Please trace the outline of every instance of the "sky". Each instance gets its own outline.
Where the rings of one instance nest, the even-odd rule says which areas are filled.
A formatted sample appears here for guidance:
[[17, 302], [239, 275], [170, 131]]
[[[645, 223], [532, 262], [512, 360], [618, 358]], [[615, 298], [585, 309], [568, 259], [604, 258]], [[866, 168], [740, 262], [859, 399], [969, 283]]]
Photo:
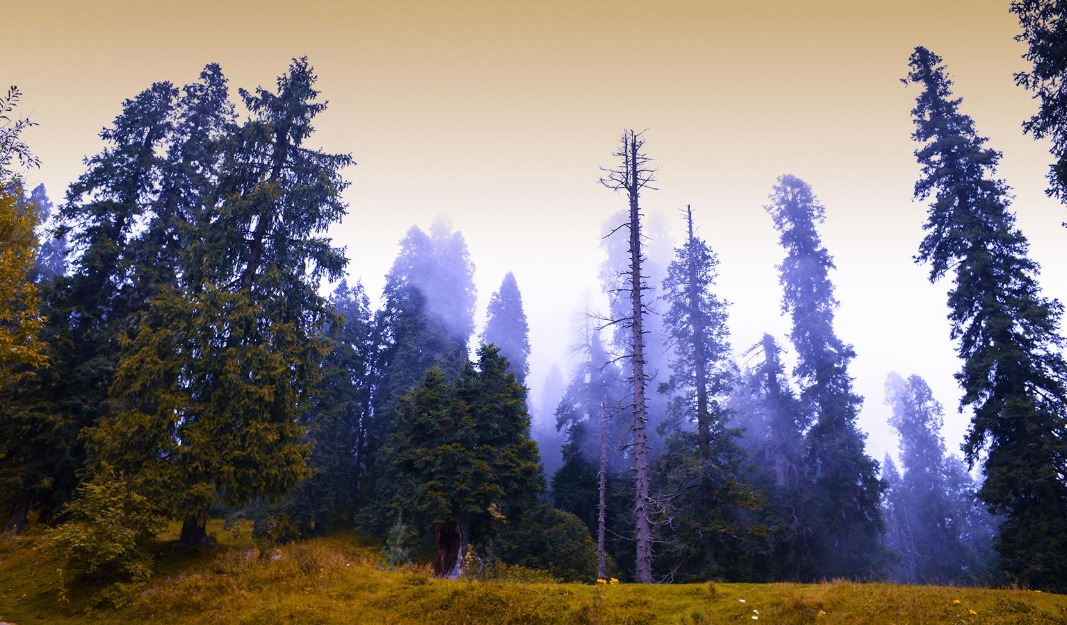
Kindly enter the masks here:
[[683, 234], [682, 207], [692, 205], [698, 232], [720, 256], [719, 294], [730, 302], [730, 323], [737, 361], [767, 331], [784, 340], [790, 324], [782, 316], [776, 266], [783, 258], [771, 220], [763, 208], [777, 176], [789, 173], [808, 181], [827, 210], [820, 234], [836, 263], [837, 335], [855, 347], [855, 390], [866, 398], [858, 423], [868, 434], [868, 453], [878, 460], [896, 447], [883, 400], [887, 372], [923, 375], [946, 410], [946, 444], [958, 450], [970, 415], [957, 413], [960, 392], [953, 376], [959, 367], [946, 318], [946, 283], [929, 284], [926, 269], [913, 264], [927, 207], [911, 198], [917, 175], [909, 114], [918, 90], [901, 84], [912, 48], [922, 44], [943, 57], [979, 133], [1005, 154], [998, 174], [1014, 189], [1018, 226], [1029, 238], [1046, 296], [1067, 300], [1067, 209], [1045, 196], [1048, 145], [1023, 134], [1020, 125], [1037, 108], [1027, 93], [1013, 84], [1013, 73], [1026, 68], [1008, 0], [765, 0], [749, 3], [716, 0], [610, 1], [375, 0], [282, 2], [266, 0], [160, 2], [40, 0], [4, 3], [6, 52], [0, 57], [0, 83], [17, 84], [23, 92], [21, 112], [40, 124], [25, 135], [43, 165], [28, 176], [58, 201], [81, 171], [82, 159], [102, 148], [97, 133], [119, 113], [122, 102], [157, 81], [194, 82], [205, 63], [218, 62], [234, 88], [271, 87], [293, 57], [307, 55], [330, 107], [319, 117], [311, 144], [353, 155], [357, 165], [345, 171], [349, 214], [330, 233], [347, 251], [351, 280], [361, 280], [376, 303], [404, 231], [445, 218], [465, 235], [477, 273], [479, 326], [490, 295], [513, 270], [524, 298], [533, 346], [529, 384], [535, 408], [550, 366], [568, 367], [568, 353], [587, 302], [596, 299], [598, 268], [605, 256], [599, 239], [609, 216], [625, 207], [625, 197], [597, 184], [625, 128], [645, 131], [646, 150], [657, 168], [658, 189], [642, 197], [648, 214], [676, 244]]

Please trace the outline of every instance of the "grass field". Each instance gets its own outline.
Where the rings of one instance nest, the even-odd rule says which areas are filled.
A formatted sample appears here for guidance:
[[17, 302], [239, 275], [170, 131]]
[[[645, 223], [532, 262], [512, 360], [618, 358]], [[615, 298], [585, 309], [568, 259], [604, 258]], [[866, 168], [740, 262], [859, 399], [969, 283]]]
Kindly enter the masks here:
[[259, 552], [244, 530], [231, 534], [215, 529], [221, 546], [202, 552], [177, 552], [162, 544], [156, 575], [149, 584], [126, 591], [122, 607], [98, 607], [99, 588], [63, 587], [61, 563], [47, 548], [48, 536], [33, 532], [20, 537], [0, 535], [0, 621], [17, 625], [92, 623], [96, 625], [183, 624], [311, 625], [463, 623], [540, 624], [657, 624], [686, 625], [704, 623], [786, 624], [1027, 625], [1067, 625], [1067, 596], [1027, 591], [833, 582], [818, 584], [579, 585], [498, 581], [447, 581], [430, 578], [427, 568], [413, 567], [384, 571], [376, 547], [365, 545], [353, 534], [339, 534]]

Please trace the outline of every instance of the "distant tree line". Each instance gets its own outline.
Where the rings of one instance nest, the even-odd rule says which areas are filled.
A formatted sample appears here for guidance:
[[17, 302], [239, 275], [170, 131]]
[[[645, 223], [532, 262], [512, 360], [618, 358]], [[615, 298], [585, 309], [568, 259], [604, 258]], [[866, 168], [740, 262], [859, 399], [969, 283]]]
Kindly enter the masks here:
[[[150, 545], [167, 522], [180, 524], [180, 543], [209, 546], [208, 519], [251, 519], [258, 537], [275, 541], [351, 527], [381, 540], [388, 564], [419, 558], [447, 578], [516, 565], [583, 582], [611, 576], [637, 581], [883, 579], [912, 583], [1015, 583], [1062, 592], [1067, 574], [1067, 366], [1063, 360], [1059, 302], [1043, 296], [1004, 182], [995, 177], [1000, 153], [989, 148], [961, 107], [940, 57], [921, 46], [913, 52], [905, 82], [919, 89], [913, 114], [920, 174], [914, 196], [930, 206], [916, 261], [929, 266], [931, 281], [949, 278], [949, 329], [961, 359], [962, 409], [973, 413], [961, 458], [948, 451], [940, 431], [944, 412], [924, 379], [890, 374], [885, 395], [901, 450], [880, 464], [866, 454], [849, 366], [856, 353], [835, 331], [834, 260], [818, 234], [826, 212], [809, 184], [789, 174], [778, 179], [765, 206], [780, 240], [781, 311], [792, 322], [788, 337], [765, 336], [753, 346], [732, 346], [727, 303], [716, 292], [719, 263], [688, 206], [680, 246], [671, 251], [641, 208], [654, 177], [642, 134], [626, 130], [602, 183], [626, 195], [627, 209], [611, 220], [601, 278], [608, 309], [591, 311], [576, 345], [577, 365], [551, 406], [557, 431], [533, 441], [526, 385], [531, 344], [518, 280], [509, 272], [492, 298], [476, 341], [474, 269], [463, 235], [442, 223], [404, 235], [377, 308], [360, 285], [345, 281], [346, 258], [325, 233], [346, 214], [344, 170], [354, 159], [311, 148], [315, 118], [325, 110], [307, 59], [295, 59], [272, 89], [239, 90], [236, 104], [220, 67], [209, 64], [194, 84], [156, 83], [129, 100], [101, 136], [104, 144], [55, 210], [41, 186], [27, 194], [19, 171], [38, 164], [20, 135], [32, 122], [14, 117], [17, 89], [0, 100], [0, 494], [6, 532], [34, 522], [49, 526], [76, 574], [140, 581], [152, 574]], [[1042, 103], [1026, 131], [1053, 139], [1053, 155], [1063, 159], [1064, 9], [1051, 1], [1014, 2], [1034, 69], [1017, 77]], [[1050, 194], [1063, 198], [1064, 166], [1050, 170]]]

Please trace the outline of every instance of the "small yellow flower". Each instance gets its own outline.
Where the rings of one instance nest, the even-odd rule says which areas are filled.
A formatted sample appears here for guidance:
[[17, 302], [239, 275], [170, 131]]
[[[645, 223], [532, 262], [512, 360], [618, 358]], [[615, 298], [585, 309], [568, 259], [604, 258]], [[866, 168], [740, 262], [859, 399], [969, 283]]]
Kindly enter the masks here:
[[596, 580], [596, 584], [599, 585], [603, 585], [607, 584], [607, 581], [601, 578], [599, 578]]
[[974, 610], [972, 609], [968, 611], [970, 615], [975, 616], [977, 616], [977, 612]]
[[819, 616], [823, 616], [827, 614], [826, 613], [824, 610], [819, 610], [818, 614]]
[[615, 585], [619, 584], [619, 580], [617, 578], [611, 577], [608, 584]]
[[954, 599], [952, 603], [954, 604], [952, 605], [958, 605], [962, 602], [958, 599]]

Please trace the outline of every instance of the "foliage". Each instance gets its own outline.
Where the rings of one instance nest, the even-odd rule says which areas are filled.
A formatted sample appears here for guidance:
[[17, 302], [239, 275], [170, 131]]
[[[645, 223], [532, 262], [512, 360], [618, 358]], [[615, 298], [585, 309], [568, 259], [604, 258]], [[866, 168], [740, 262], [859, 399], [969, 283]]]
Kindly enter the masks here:
[[437, 561], [434, 572], [439, 575], [454, 574], [454, 567], [461, 566], [468, 543], [493, 535], [501, 521], [520, 517], [544, 486], [535, 443], [529, 438], [529, 420], [525, 400], [525, 390], [507, 370], [507, 362], [493, 345], [480, 348], [477, 368], [469, 363], [453, 386], [437, 367], [427, 372], [422, 385], [402, 399], [401, 421], [388, 451], [395, 493], [393, 506], [401, 513], [414, 513], [437, 529]]
[[957, 458], [947, 453], [940, 432], [943, 421], [943, 411], [924, 379], [914, 375], [905, 380], [891, 373], [886, 381], [886, 402], [894, 411], [889, 423], [899, 432], [901, 444], [902, 475], [894, 475], [886, 498], [895, 513], [895, 527], [887, 527], [887, 531], [898, 535], [897, 546], [903, 557], [896, 580], [911, 583], [984, 583], [988, 572], [987, 555], [990, 551], [994, 524], [975, 498], [976, 485]]
[[306, 531], [320, 531], [353, 526], [356, 520], [364, 468], [367, 462], [367, 428], [371, 413], [371, 399], [375, 342], [373, 322], [368, 299], [360, 283], [351, 289], [343, 280], [329, 300], [337, 316], [329, 320], [321, 333], [329, 352], [321, 364], [321, 373], [304, 420], [308, 429], [307, 436], [313, 446], [309, 460], [310, 477], [298, 486], [284, 505], [284, 509]]
[[911, 56], [907, 82], [922, 88], [912, 112], [921, 174], [915, 186], [915, 199], [930, 200], [928, 219], [916, 261], [929, 264], [931, 282], [952, 274], [953, 283], [948, 298], [951, 337], [958, 342], [958, 354], [965, 364], [956, 377], [964, 391], [961, 406], [975, 410], [964, 446], [968, 463], [981, 462], [986, 479], [977, 493], [992, 513], [1005, 515], [996, 543], [1002, 571], [1016, 581], [1033, 586], [1063, 590], [1067, 574], [1067, 443], [1062, 434], [1067, 428], [1067, 365], [1061, 356], [1062, 342], [1059, 332], [1062, 304], [1042, 296], [1037, 280], [1038, 265], [1028, 257], [1028, 241], [1016, 227], [1007, 185], [994, 176], [1000, 157], [976, 132], [973, 120], [959, 111], [960, 99], [951, 97], [952, 84], [939, 56], [920, 46]]
[[770, 553], [754, 550], [753, 580], [801, 580], [813, 575], [816, 568], [813, 550], [814, 529], [820, 521], [814, 517], [812, 486], [813, 476], [805, 463], [804, 433], [810, 426], [812, 415], [806, 412], [793, 390], [783, 362], [783, 350], [771, 335], [766, 335], [745, 353], [762, 352], [760, 363], [742, 375], [729, 401], [729, 425], [743, 430], [739, 442], [752, 461], [745, 482], [752, 488], [762, 493], [764, 500], [760, 521], [767, 529]]
[[779, 267], [783, 296], [783, 310], [792, 316], [791, 339], [798, 355], [794, 373], [802, 385], [799, 401], [814, 420], [806, 435], [806, 461], [813, 474], [813, 503], [818, 507], [809, 518], [823, 520], [822, 526], [813, 528], [820, 558], [816, 576], [870, 577], [876, 567], [882, 524], [879, 505], [882, 485], [878, 477], [878, 464], [864, 453], [864, 435], [855, 424], [862, 398], [853, 393], [848, 367], [855, 354], [850, 346], [842, 342], [833, 331], [834, 311], [837, 305], [828, 273], [835, 267], [832, 258], [821, 242], [817, 228], [824, 218], [825, 210], [815, 197], [809, 185], [796, 177], [787, 175], [779, 178], [766, 208], [773, 219], [786, 255]]
[[142, 271], [134, 261], [132, 250], [142, 231], [138, 226], [151, 218], [168, 142], [172, 138], [176, 91], [169, 83], [157, 83], [123, 104], [122, 111], [100, 135], [105, 145], [100, 153], [86, 159], [86, 171], [71, 185], [58, 215], [60, 239], [68, 240], [71, 272], [43, 286], [46, 321], [40, 337], [46, 344], [50, 367], [16, 386], [5, 408], [8, 417], [0, 422], [0, 441], [18, 441], [18, 450], [4, 458], [5, 474], [18, 477], [5, 482], [3, 497], [14, 504], [13, 524], [32, 506], [47, 520], [73, 494], [86, 461], [83, 433], [109, 411], [107, 394], [119, 356], [119, 333], [133, 323], [130, 317], [146, 305], [145, 293], [135, 286]]
[[126, 335], [111, 394], [115, 415], [100, 422], [91, 436], [94, 455], [137, 477], [135, 482], [153, 497], [166, 502], [172, 515], [185, 515], [188, 539], [202, 541], [207, 511], [217, 500], [236, 505], [259, 499], [277, 500], [308, 475], [307, 458], [310, 449], [302, 422], [326, 347], [316, 332], [327, 313], [325, 300], [316, 292], [319, 278], [338, 278], [345, 258], [321, 233], [347, 210], [339, 195], [346, 185], [338, 171], [352, 162], [350, 156], [326, 154], [306, 147], [314, 117], [325, 109], [313, 85], [317, 79], [305, 59], [296, 59], [278, 80], [278, 91], [240, 92], [252, 117], [225, 139], [215, 194], [221, 198], [219, 205], [205, 205], [193, 219], [196, 237], [182, 253], [175, 286], [164, 284], [150, 301], [135, 330]]
[[435, 223], [429, 235], [417, 227], [411, 227], [400, 243], [400, 251], [387, 275], [383, 295], [384, 301], [374, 320], [374, 356], [371, 368], [371, 408], [365, 430], [364, 475], [361, 479], [364, 525], [378, 532], [384, 532], [389, 518], [384, 512], [388, 507], [394, 486], [385, 475], [386, 467], [381, 463], [382, 451], [400, 422], [401, 398], [419, 385], [428, 369], [438, 366], [449, 380], [457, 377], [468, 360], [468, 343], [472, 334], [475, 293], [472, 265], [462, 232], [453, 232], [443, 223]]
[[37, 287], [30, 278], [38, 247], [35, 231], [38, 221], [37, 212], [24, 205], [20, 207], [21, 186], [17, 182], [0, 178], [0, 389], [7, 391], [9, 386], [47, 363], [44, 345], [38, 337], [43, 325], [38, 306]]
[[491, 296], [488, 306], [486, 324], [482, 334], [482, 343], [487, 345], [491, 344], [497, 346], [502, 354], [510, 363], [509, 371], [514, 374], [519, 384], [524, 384], [529, 371], [529, 357], [530, 353], [529, 330], [521, 295], [513, 273], [509, 271], [505, 276], [498, 291]]
[[664, 317], [664, 326], [673, 345], [675, 357], [668, 382], [661, 389], [671, 395], [673, 421], [664, 424], [671, 435], [656, 471], [662, 479], [660, 490], [672, 498], [664, 520], [670, 529], [672, 546], [667, 549], [673, 552], [699, 546], [701, 553], [697, 558], [683, 557], [671, 565], [673, 572], [686, 567], [681, 561], [704, 560], [696, 568], [706, 577], [719, 575], [721, 566], [716, 546], [724, 541], [724, 534], [732, 533], [729, 509], [746, 497], [738, 480], [744, 455], [734, 440], [738, 434], [726, 431], [724, 405], [736, 372], [729, 358], [730, 348], [726, 306], [713, 292], [718, 262], [717, 257], [704, 241], [695, 235], [691, 208], [687, 207], [688, 232], [684, 244], [677, 249], [663, 284], [663, 297], [668, 307]]
[[596, 570], [596, 549], [587, 526], [576, 515], [554, 508], [545, 502], [539, 502], [518, 522], [510, 522], [505, 525], [494, 545], [496, 555], [504, 562], [530, 569], [544, 571], [557, 580], [588, 583], [594, 581]]
[[1032, 92], [1039, 103], [1038, 110], [1024, 125], [1024, 129], [1038, 139], [1048, 139], [1054, 159], [1048, 174], [1049, 184], [1048, 194], [1067, 201], [1067, 92], [1064, 88], [1067, 77], [1067, 27], [1067, 5], [1061, 0], [1013, 0], [1010, 11], [1018, 17], [1022, 32], [1015, 38], [1028, 46], [1023, 57], [1032, 64], [1029, 71], [1018, 72], [1015, 76], [1016, 83]]
[[412, 544], [417, 537], [413, 527], [404, 521], [402, 517], [398, 515], [396, 522], [390, 527], [381, 551], [387, 566], [392, 567], [398, 567], [411, 561], [412, 555]]
[[35, 369], [42, 367], [47, 361], [43, 344], [37, 337], [44, 323], [39, 314], [37, 289], [30, 277], [39, 245], [35, 230], [41, 220], [40, 207], [31, 202], [24, 202], [21, 176], [11, 168], [13, 160], [24, 166], [35, 166], [39, 163], [21, 136], [23, 132], [35, 124], [27, 118], [12, 120], [11, 115], [17, 105], [21, 94], [16, 87], [10, 87], [6, 97], [0, 97], [0, 391], [8, 392], [8, 386]]
[[51, 532], [54, 547], [66, 560], [65, 574], [71, 574], [73, 580], [84, 582], [85, 577], [98, 582], [144, 582], [152, 575], [152, 555], [147, 548], [164, 525], [163, 518], [158, 507], [153, 501], [131, 489], [128, 479], [108, 465], [103, 465], [94, 476], [79, 486], [76, 498], [63, 507], [64, 522]]

